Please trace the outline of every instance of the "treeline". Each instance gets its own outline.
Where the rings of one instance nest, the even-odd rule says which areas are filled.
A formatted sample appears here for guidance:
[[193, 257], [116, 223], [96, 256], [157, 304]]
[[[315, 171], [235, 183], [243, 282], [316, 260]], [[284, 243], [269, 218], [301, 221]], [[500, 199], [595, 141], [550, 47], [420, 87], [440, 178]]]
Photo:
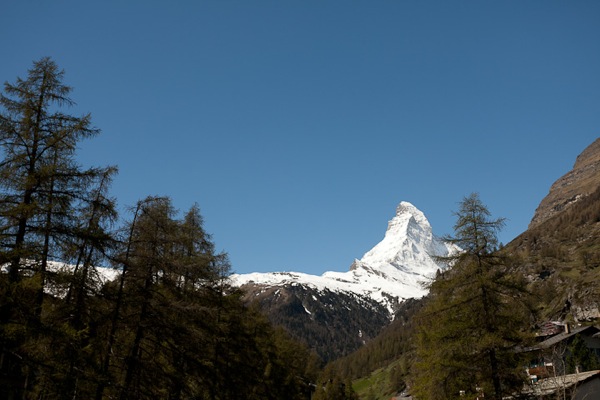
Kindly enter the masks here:
[[[227, 284], [230, 267], [226, 254], [216, 252], [210, 235], [205, 231], [198, 205], [180, 216], [168, 198], [150, 197], [138, 202], [120, 224], [115, 201], [108, 192], [116, 167], [83, 168], [75, 161], [77, 143], [100, 133], [91, 124], [91, 116], [74, 117], [61, 111], [73, 103], [69, 96], [71, 88], [63, 84], [63, 73], [49, 57], [36, 61], [25, 79], [18, 78], [14, 84], [6, 83], [0, 98], [0, 268], [0, 399], [307, 399], [318, 375], [319, 359], [311, 352], [268, 323], [260, 313], [243, 305], [240, 293]], [[113, 270], [114, 279], [105, 278]]]

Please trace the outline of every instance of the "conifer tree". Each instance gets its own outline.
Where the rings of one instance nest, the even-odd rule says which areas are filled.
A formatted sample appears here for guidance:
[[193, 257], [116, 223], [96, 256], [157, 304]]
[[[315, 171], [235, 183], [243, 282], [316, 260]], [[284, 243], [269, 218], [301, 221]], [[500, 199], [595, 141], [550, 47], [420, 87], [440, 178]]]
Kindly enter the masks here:
[[0, 114], [0, 145], [3, 151], [4, 158], [0, 166], [0, 183], [3, 189], [2, 214], [2, 231], [4, 238], [9, 239], [6, 249], [8, 253], [3, 255], [9, 260], [9, 279], [14, 282], [19, 279], [21, 270], [27, 267], [22, 261], [40, 253], [40, 242], [29, 237], [43, 231], [44, 222], [54, 203], [51, 198], [58, 193], [62, 195], [72, 195], [85, 175], [96, 175], [94, 171], [82, 172], [73, 161], [77, 143], [81, 140], [95, 135], [100, 132], [91, 126], [91, 116], [73, 117], [58, 111], [60, 107], [74, 105], [69, 96], [72, 89], [62, 83], [64, 72], [48, 57], [35, 62], [26, 80], [18, 78], [16, 84], [5, 83], [5, 94], [0, 95], [0, 103], [5, 111]]
[[417, 316], [416, 361], [412, 372], [413, 390], [418, 397], [432, 400], [458, 398], [462, 392], [464, 398], [477, 397], [484, 393], [486, 397], [500, 400], [504, 394], [513, 394], [522, 384], [522, 373], [516, 349], [526, 340], [529, 323], [528, 293], [523, 279], [508, 259], [497, 251], [497, 233], [504, 224], [504, 219], [490, 219], [490, 213], [477, 194], [472, 194], [461, 201], [453, 236], [445, 239], [461, 247], [462, 251], [444, 259], [449, 265], [449, 269], [439, 274], [430, 285], [430, 293], [425, 306]]
[[12, 387], [21, 387], [9, 395], [16, 395], [24, 386], [34, 385], [40, 374], [41, 360], [32, 359], [40, 353], [38, 348], [25, 346], [25, 341], [37, 342], [42, 331], [42, 313], [49, 261], [63, 261], [65, 238], [76, 235], [74, 218], [76, 204], [87, 201], [85, 195], [90, 183], [105, 171], [100, 169], [83, 170], [74, 160], [76, 146], [81, 140], [96, 135], [99, 131], [91, 125], [91, 115], [75, 117], [62, 112], [63, 108], [74, 104], [70, 97], [71, 88], [62, 83], [64, 72], [49, 58], [43, 58], [34, 63], [26, 79], [17, 78], [15, 84], [4, 83], [4, 92], [0, 96], [0, 148], [3, 157], [0, 163], [0, 264], [7, 267], [7, 274], [0, 277], [0, 324], [3, 328], [0, 332], [0, 372], [10, 383], [0, 385], [9, 393]]

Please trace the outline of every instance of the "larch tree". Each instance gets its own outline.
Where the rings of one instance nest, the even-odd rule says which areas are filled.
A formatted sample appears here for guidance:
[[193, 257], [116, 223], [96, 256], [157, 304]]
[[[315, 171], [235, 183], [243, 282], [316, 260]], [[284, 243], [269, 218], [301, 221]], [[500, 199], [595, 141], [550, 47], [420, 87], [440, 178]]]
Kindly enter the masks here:
[[8, 270], [0, 278], [0, 340], [1, 344], [0, 365], [1, 376], [12, 383], [3, 386], [9, 392], [11, 387], [21, 387], [6, 395], [14, 395], [24, 388], [36, 384], [43, 361], [36, 359], [41, 353], [37, 348], [23, 345], [28, 338], [35, 343], [42, 330], [42, 313], [49, 261], [64, 261], [64, 244], [77, 234], [76, 209], [83, 203], [89, 201], [88, 190], [91, 184], [107, 170], [98, 168], [83, 169], [74, 161], [77, 144], [82, 140], [97, 135], [100, 131], [92, 126], [90, 114], [77, 117], [64, 113], [63, 109], [74, 104], [70, 97], [71, 88], [63, 83], [64, 73], [50, 57], [35, 61], [25, 80], [18, 77], [14, 84], [4, 83], [4, 93], [0, 94], [0, 150], [2, 157], [0, 164], [0, 264]]
[[417, 331], [415, 340], [416, 358], [412, 371], [413, 391], [419, 399], [431, 399], [476, 398], [484, 394], [486, 398], [500, 399], [507, 394], [514, 394], [522, 385], [523, 370], [519, 360], [518, 348], [526, 342], [530, 325], [529, 295], [524, 280], [510, 260], [498, 250], [497, 234], [504, 224], [504, 219], [491, 219], [489, 211], [476, 193], [464, 198], [456, 215], [457, 220], [454, 229], [454, 236], [444, 238], [463, 250], [443, 259], [449, 265], [448, 269], [440, 273], [430, 285], [430, 293], [423, 308], [416, 317]]

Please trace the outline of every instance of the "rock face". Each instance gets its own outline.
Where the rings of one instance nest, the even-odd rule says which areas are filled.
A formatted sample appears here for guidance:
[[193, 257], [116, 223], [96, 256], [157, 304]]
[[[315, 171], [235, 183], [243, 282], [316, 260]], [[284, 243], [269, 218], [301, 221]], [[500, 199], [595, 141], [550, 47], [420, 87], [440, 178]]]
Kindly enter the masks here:
[[535, 227], [560, 212], [563, 211], [584, 197], [590, 194], [600, 186], [600, 137], [590, 145], [578, 156], [574, 165], [573, 169], [556, 181], [551, 187], [549, 193], [542, 201], [536, 210], [534, 215], [530, 223], [529, 228]]

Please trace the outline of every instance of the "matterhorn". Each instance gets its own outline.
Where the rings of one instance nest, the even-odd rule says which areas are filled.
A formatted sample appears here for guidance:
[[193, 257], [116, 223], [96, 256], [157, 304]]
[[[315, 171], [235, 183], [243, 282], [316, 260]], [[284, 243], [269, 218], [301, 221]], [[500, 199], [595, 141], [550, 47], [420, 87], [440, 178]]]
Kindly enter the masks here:
[[433, 235], [431, 226], [424, 214], [409, 202], [401, 202], [396, 209], [396, 215], [388, 223], [388, 227], [383, 239], [359, 260], [355, 260], [347, 272], [335, 272], [329, 271], [320, 276], [294, 272], [252, 273], [232, 276], [232, 281], [237, 287], [249, 284], [265, 286], [279, 286], [289, 284], [302, 284], [319, 290], [344, 291], [371, 298], [385, 305], [392, 312], [397, 303], [409, 298], [419, 298], [426, 294], [426, 285], [439, 269], [445, 268], [444, 264], [437, 261], [437, 257], [445, 257], [456, 251], [454, 246], [444, 242]]
[[434, 235], [430, 224], [424, 214], [409, 202], [402, 202], [397, 206], [395, 215], [389, 222], [383, 239], [360, 259], [355, 260], [346, 272], [329, 271], [319, 276], [296, 272], [282, 272], [235, 274], [230, 277], [232, 285], [243, 288], [247, 301], [257, 302], [272, 321], [285, 327], [297, 336], [319, 351], [319, 344], [309, 342], [316, 340], [323, 342], [335, 341], [338, 335], [354, 337], [353, 343], [330, 354], [320, 354], [326, 358], [335, 357], [352, 351], [367, 339], [377, 334], [379, 330], [393, 319], [397, 309], [405, 300], [423, 297], [427, 292], [427, 284], [444, 265], [438, 261], [440, 257], [446, 257], [457, 251], [456, 247], [443, 241]]

